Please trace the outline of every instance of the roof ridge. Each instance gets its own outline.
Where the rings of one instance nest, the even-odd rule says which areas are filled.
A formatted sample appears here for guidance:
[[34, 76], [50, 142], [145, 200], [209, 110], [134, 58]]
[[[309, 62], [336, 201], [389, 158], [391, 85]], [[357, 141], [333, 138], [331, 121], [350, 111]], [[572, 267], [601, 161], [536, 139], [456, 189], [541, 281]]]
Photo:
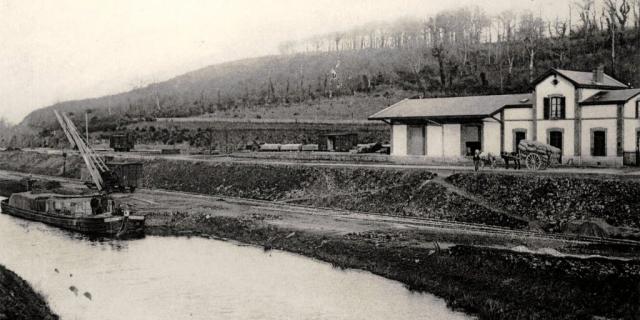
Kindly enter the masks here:
[[500, 94], [480, 95], [476, 95], [458, 96], [436, 97], [425, 97], [416, 99], [412, 99], [406, 98], [400, 101], [401, 102], [405, 100], [410, 100], [408, 101], [415, 100], [440, 99], [459, 98], [468, 98], [489, 97], [503, 97], [510, 96], [527, 95], [531, 95], [534, 93], [517, 93], [515, 94]]

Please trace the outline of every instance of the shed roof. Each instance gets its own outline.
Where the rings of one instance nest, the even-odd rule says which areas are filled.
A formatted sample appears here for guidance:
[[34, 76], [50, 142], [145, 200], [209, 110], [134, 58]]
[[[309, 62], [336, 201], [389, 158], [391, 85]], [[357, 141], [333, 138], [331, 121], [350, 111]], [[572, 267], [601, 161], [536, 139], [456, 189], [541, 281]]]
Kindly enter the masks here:
[[385, 109], [380, 111], [369, 117], [370, 120], [398, 119], [409, 119], [434, 117], [484, 117], [492, 115], [500, 111], [502, 108], [510, 106], [515, 107], [531, 107], [532, 103], [532, 94], [499, 95], [459, 97], [416, 99], [405, 99]]
[[602, 82], [593, 82], [593, 72], [588, 72], [568, 70], [558, 69], [551, 69], [545, 73], [532, 83], [537, 84], [549, 76], [555, 74], [562, 76], [571, 82], [577, 87], [582, 88], [591, 88], [614, 89], [628, 88], [628, 86], [620, 81], [605, 73]]
[[637, 89], [613, 90], [605, 91], [601, 91], [586, 99], [579, 104], [583, 105], [593, 105], [610, 104], [625, 103], [636, 96], [640, 95], [640, 89], [636, 88]]

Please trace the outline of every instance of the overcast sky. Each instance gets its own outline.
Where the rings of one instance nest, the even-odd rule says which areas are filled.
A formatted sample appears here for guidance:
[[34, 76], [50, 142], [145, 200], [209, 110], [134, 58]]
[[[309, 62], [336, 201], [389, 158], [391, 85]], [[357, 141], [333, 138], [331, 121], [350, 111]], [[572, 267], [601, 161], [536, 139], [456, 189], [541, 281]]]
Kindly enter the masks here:
[[87, 98], [126, 91], [137, 85], [161, 81], [197, 68], [220, 62], [277, 53], [277, 46], [281, 41], [304, 38], [314, 34], [340, 30], [372, 21], [393, 20], [407, 16], [422, 17], [445, 9], [473, 4], [484, 8], [490, 15], [506, 9], [529, 10], [550, 17], [567, 14], [569, 0], [307, 0], [177, 0], [171, 1], [149, 0], [41, 0], [0, 0], [0, 116], [16, 123], [32, 110], [66, 100]]

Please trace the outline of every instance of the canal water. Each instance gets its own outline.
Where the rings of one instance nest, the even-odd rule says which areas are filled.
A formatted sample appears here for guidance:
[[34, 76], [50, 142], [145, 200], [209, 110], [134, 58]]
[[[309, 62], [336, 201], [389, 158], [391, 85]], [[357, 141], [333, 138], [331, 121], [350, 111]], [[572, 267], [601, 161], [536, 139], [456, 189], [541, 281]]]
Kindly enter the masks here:
[[222, 241], [198, 238], [149, 236], [143, 239], [130, 241], [104, 240], [90, 240], [78, 235], [41, 224], [0, 214], [0, 262], [26, 280], [46, 298], [54, 312], [64, 320], [134, 319], [138, 320], [187, 319], [457, 319], [468, 319], [466, 315], [448, 310], [444, 301], [431, 295], [411, 292], [398, 283], [365, 272], [333, 268], [330, 264], [280, 251], [265, 252], [261, 249]]

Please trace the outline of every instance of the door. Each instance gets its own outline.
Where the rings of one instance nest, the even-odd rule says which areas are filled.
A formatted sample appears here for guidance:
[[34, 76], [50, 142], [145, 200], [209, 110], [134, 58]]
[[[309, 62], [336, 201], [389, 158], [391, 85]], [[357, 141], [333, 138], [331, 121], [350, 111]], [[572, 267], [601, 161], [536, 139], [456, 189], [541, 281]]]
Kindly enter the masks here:
[[594, 143], [593, 148], [593, 156], [606, 156], [606, 136], [604, 131], [594, 131], [593, 134]]
[[515, 143], [513, 151], [516, 152], [518, 152], [518, 146], [521, 140], [525, 140], [526, 138], [526, 132], [521, 131], [517, 131], [516, 133], [515, 131], [515, 138], [514, 143]]
[[334, 151], [335, 147], [335, 137], [333, 136], [329, 136], [327, 139], [327, 150], [330, 151]]
[[[549, 143], [550, 145], [560, 149], [561, 151], [563, 148], [563, 135], [561, 131], [551, 131], [549, 134]], [[562, 162], [562, 157], [560, 157], [560, 162]]]
[[425, 155], [425, 126], [408, 126], [408, 136], [407, 155]]

